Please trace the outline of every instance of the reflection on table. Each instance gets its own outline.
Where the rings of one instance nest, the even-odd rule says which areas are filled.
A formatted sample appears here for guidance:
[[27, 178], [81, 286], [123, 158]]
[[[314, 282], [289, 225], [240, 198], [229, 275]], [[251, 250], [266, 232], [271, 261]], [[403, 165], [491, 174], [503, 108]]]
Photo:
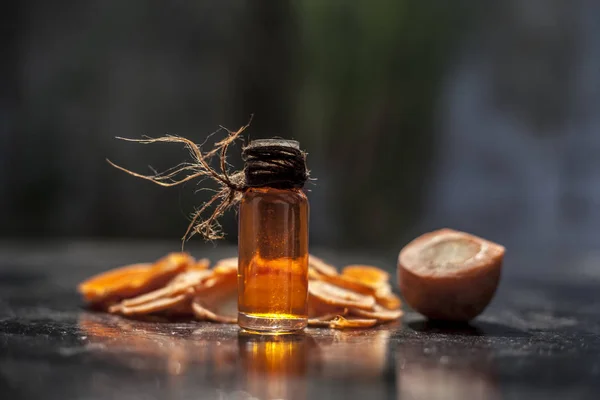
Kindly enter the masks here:
[[95, 357], [128, 368], [138, 374], [155, 377], [169, 387], [181, 386], [192, 381], [203, 388], [203, 398], [227, 399], [231, 398], [262, 399], [282, 398], [303, 400], [313, 398], [319, 391], [319, 385], [326, 382], [342, 389], [347, 381], [381, 384], [382, 395], [387, 391], [383, 376], [390, 365], [388, 358], [390, 329], [338, 331], [327, 329], [308, 329], [302, 334], [265, 336], [245, 333], [233, 325], [189, 322], [168, 322], [157, 319], [145, 320], [131, 320], [104, 314], [83, 313], [79, 320], [79, 328], [85, 339], [85, 349]]
[[396, 387], [398, 399], [441, 399], [445, 400], [486, 399], [493, 400], [501, 398], [498, 385], [495, 378], [489, 355], [485, 349], [472, 348], [460, 355], [447, 353], [444, 349], [437, 348], [435, 343], [423, 345], [423, 343], [403, 343], [396, 350]]

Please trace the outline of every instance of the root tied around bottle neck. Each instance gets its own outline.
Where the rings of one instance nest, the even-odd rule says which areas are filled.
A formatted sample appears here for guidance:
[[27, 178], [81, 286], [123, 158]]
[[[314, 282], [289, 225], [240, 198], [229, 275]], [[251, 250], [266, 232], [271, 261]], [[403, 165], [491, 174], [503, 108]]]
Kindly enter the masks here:
[[[306, 153], [300, 150], [298, 142], [279, 139], [266, 139], [253, 141], [243, 149], [242, 155], [245, 162], [244, 171], [229, 172], [227, 161], [228, 149], [242, 134], [249, 127], [250, 122], [236, 131], [228, 131], [227, 137], [215, 143], [213, 149], [204, 153], [200, 146], [188, 139], [172, 135], [156, 138], [135, 139], [119, 138], [123, 140], [146, 144], [150, 144], [159, 142], [184, 144], [192, 157], [192, 162], [185, 162], [163, 172], [147, 175], [136, 173], [107, 160], [113, 166], [133, 176], [150, 181], [161, 186], [170, 187], [198, 178], [208, 178], [218, 186], [214, 195], [192, 214], [190, 223], [186, 232], [182, 238], [183, 244], [197, 233], [208, 241], [224, 238], [222, 228], [218, 220], [228, 209], [238, 204], [244, 192], [250, 187], [301, 188], [309, 178], [309, 172], [306, 167]], [[219, 167], [215, 168], [211, 164], [215, 156], [218, 160]], [[207, 218], [205, 214], [211, 207], [213, 211]]]

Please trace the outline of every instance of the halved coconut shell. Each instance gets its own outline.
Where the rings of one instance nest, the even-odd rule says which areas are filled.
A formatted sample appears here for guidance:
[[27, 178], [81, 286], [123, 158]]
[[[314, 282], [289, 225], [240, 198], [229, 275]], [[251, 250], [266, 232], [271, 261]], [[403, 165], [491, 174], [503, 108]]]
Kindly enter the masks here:
[[417, 311], [431, 319], [459, 321], [467, 321], [479, 315], [491, 301], [499, 282], [505, 248], [498, 244], [470, 234], [449, 229], [442, 229], [421, 236], [410, 243], [400, 252], [398, 264], [398, 279], [402, 294], [409, 305]]

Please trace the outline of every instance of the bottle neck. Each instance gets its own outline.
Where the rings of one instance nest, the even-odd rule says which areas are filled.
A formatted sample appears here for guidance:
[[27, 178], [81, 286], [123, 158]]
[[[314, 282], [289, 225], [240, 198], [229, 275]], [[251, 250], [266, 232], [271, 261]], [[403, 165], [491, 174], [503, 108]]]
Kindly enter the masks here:
[[250, 188], [246, 189], [246, 193], [282, 193], [289, 192], [301, 194], [305, 194], [302, 188], [284, 188], [262, 187], [248, 187]]

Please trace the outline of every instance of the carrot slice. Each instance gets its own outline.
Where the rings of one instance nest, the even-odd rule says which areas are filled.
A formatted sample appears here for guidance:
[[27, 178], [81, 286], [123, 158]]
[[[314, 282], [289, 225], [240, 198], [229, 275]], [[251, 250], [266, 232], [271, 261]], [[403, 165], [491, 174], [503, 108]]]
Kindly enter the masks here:
[[212, 275], [207, 278], [202, 284], [195, 287], [195, 294], [206, 298], [211, 297], [209, 298], [217, 299], [223, 296], [228, 297], [233, 292], [237, 291], [237, 258], [234, 263], [232, 259], [220, 260], [211, 271]]
[[119, 312], [124, 315], [129, 316], [151, 314], [171, 309], [182, 304], [188, 300], [189, 296], [183, 294], [172, 297], [159, 298], [142, 304], [131, 306], [124, 306], [120, 307]]
[[337, 269], [333, 266], [327, 263], [321, 259], [313, 255], [309, 255], [309, 269], [313, 269], [316, 273], [327, 276], [334, 276], [338, 275]]
[[224, 315], [211, 311], [209, 308], [200, 298], [196, 297], [192, 302], [191, 306], [195, 316], [201, 320], [206, 320], [216, 322], [224, 323], [233, 324], [237, 323], [237, 318], [232, 317]]
[[377, 319], [356, 319], [346, 318], [341, 316], [337, 316], [333, 321], [331, 321], [330, 327], [338, 329], [357, 328], [367, 328], [375, 326], [378, 322]]
[[125, 298], [133, 297], [156, 289], [164, 285], [180, 272], [186, 269], [195, 260], [186, 253], [173, 253], [162, 258], [152, 265], [146, 264], [136, 264], [119, 268], [99, 274], [83, 282], [78, 286], [78, 290], [87, 302], [97, 304], [105, 303], [110, 304]]
[[353, 309], [349, 309], [349, 313], [356, 316], [372, 319], [376, 319], [380, 322], [388, 322], [397, 320], [402, 317], [403, 313], [401, 310], [389, 310], [382, 307], [378, 305], [375, 305], [373, 311], [369, 310]]
[[[164, 287], [133, 298], [123, 300], [120, 304], [120, 306], [129, 307], [141, 305], [147, 303], [163, 298], [168, 298], [183, 294], [201, 284], [203, 281], [212, 276], [212, 272], [207, 270], [201, 270], [199, 271], [193, 270], [184, 272], [175, 277], [171, 282]], [[117, 312], [119, 305], [110, 308], [109, 312]]]
[[375, 293], [375, 297], [378, 304], [390, 310], [395, 310], [400, 308], [402, 303], [399, 297], [393, 293], [390, 284], [385, 285], [380, 287]]
[[342, 288], [336, 286], [326, 282], [320, 281], [309, 281], [309, 295], [314, 297], [323, 303], [334, 306], [364, 309], [371, 309], [375, 303], [375, 298], [372, 296], [364, 295]]
[[377, 319], [362, 319], [346, 318], [341, 315], [337, 315], [330, 319], [309, 319], [308, 324], [314, 327], [328, 327], [334, 329], [346, 329], [367, 328], [372, 327], [376, 325], [378, 321]]
[[91, 302], [99, 302], [107, 298], [116, 293], [124, 293], [129, 291], [133, 291], [137, 289], [132, 282], [140, 282], [147, 274], [152, 264], [144, 263], [139, 263], [126, 266], [111, 270], [97, 275], [79, 284], [78, 290], [83, 296], [86, 301]]
[[378, 287], [387, 283], [390, 279], [390, 275], [385, 271], [379, 268], [373, 266], [363, 265], [350, 265], [343, 268], [342, 275], [348, 277], [352, 278], [372, 287]]
[[317, 317], [311, 318], [308, 320], [317, 321], [330, 321], [334, 319], [335, 317], [340, 316], [345, 316], [349, 314], [349, 309], [345, 308], [339, 311], [339, 312], [327, 314], [322, 315]]
[[212, 270], [227, 273], [233, 271], [237, 272], [238, 266], [238, 258], [236, 257], [233, 257], [229, 258], [219, 260], [214, 266]]
[[336, 275], [330, 276], [326, 275], [322, 275], [321, 280], [332, 284], [338, 287], [350, 290], [361, 294], [373, 296], [376, 294], [376, 289], [370, 285], [366, 284], [361, 281], [349, 276], [341, 275]]
[[333, 315], [327, 315], [328, 319], [323, 320], [323, 319], [316, 318], [312, 318], [308, 319], [308, 326], [313, 327], [322, 327], [329, 328], [332, 320], [338, 315], [334, 314], [331, 314]]
[[226, 297], [230, 297], [236, 288], [236, 272], [221, 265], [220, 270], [190, 270], [183, 272], [174, 278], [164, 287], [130, 299], [126, 299], [117, 304], [110, 307], [108, 312], [129, 315], [148, 313], [165, 312], [176, 315], [194, 313], [193, 304], [189, 304], [194, 295], [199, 300], [215, 303]]
[[207, 258], [203, 258], [199, 260], [198, 260], [194, 263], [188, 265], [187, 270], [205, 270], [209, 268], [210, 264], [210, 260]]

